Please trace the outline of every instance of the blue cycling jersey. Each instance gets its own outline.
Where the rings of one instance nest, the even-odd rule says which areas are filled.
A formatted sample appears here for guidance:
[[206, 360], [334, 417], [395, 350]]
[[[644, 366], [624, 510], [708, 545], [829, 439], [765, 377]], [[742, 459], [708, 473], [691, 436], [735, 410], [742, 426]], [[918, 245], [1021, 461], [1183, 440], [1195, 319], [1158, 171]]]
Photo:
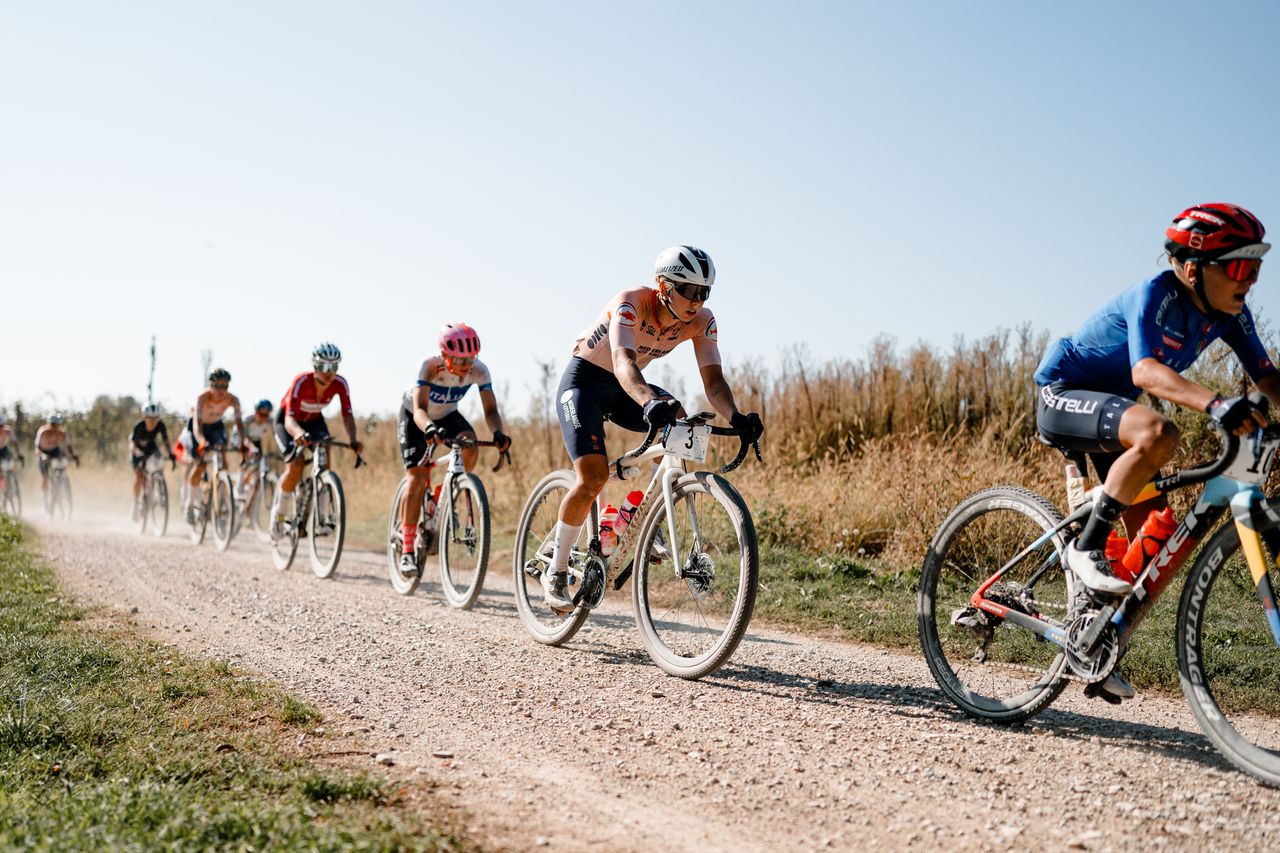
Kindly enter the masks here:
[[1194, 307], [1186, 290], [1172, 271], [1167, 271], [1128, 289], [1090, 316], [1073, 336], [1055, 341], [1044, 356], [1033, 379], [1039, 387], [1058, 382], [1074, 387], [1117, 394], [1135, 400], [1140, 392], [1132, 380], [1132, 367], [1144, 358], [1154, 358], [1180, 373], [1189, 368], [1208, 345], [1221, 337], [1235, 352], [1254, 381], [1276, 371], [1257, 334], [1252, 318], [1247, 306], [1238, 316], [1212, 321]]

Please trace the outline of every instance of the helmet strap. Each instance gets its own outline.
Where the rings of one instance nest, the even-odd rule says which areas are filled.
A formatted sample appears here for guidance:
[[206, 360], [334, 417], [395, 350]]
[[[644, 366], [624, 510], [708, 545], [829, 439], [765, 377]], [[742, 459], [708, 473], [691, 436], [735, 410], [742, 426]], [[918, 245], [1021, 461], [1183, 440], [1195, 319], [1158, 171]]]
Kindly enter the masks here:
[[1193, 289], [1203, 306], [1206, 316], [1211, 320], [1231, 319], [1231, 315], [1217, 310], [1212, 306], [1206, 293], [1204, 268], [1206, 261], [1202, 258], [1189, 259], [1194, 263], [1195, 279]]
[[[663, 307], [667, 310], [673, 320], [680, 320], [679, 316], [670, 305], [669, 295], [669, 291], [674, 288], [670, 281], [665, 278], [658, 282], [658, 300]], [[662, 286], [665, 281], [668, 290], [665, 293]]]

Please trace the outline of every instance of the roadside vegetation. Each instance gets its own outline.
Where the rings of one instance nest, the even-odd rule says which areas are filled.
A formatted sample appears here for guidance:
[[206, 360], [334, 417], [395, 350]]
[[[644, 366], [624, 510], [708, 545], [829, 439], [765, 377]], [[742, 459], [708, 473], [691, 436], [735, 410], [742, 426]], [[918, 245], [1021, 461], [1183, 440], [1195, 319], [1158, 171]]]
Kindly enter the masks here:
[[425, 781], [410, 788], [367, 773], [314, 763], [305, 756], [315, 748], [326, 753], [319, 712], [290, 696], [239, 675], [225, 663], [194, 660], [110, 626], [62, 596], [52, 573], [24, 547], [22, 527], [0, 516], [0, 849], [71, 850], [243, 849], [268, 850], [467, 850], [459, 835], [434, 823], [419, 801], [428, 793]]

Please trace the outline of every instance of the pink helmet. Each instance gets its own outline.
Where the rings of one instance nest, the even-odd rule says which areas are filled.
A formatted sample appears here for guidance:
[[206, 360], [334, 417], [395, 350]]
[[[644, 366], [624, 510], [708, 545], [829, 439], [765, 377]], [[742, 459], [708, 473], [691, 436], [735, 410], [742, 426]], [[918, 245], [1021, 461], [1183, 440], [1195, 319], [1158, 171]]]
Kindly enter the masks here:
[[455, 358], [473, 358], [477, 356], [480, 350], [480, 343], [477, 333], [468, 325], [464, 323], [448, 323], [440, 330], [439, 344], [442, 355]]

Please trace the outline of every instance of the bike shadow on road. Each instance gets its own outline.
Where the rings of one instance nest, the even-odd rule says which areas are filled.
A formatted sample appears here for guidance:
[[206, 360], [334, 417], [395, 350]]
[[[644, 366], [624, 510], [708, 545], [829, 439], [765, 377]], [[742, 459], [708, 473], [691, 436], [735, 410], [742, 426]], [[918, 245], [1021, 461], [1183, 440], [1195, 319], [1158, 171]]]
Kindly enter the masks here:
[[735, 665], [731, 662], [701, 683], [708, 686], [836, 707], [848, 707], [852, 700], [885, 705], [887, 713], [919, 719], [928, 718], [971, 725], [975, 731], [987, 730], [1007, 733], [1011, 737], [1041, 738], [1047, 735], [1094, 745], [1103, 744], [1156, 753], [1166, 757], [1195, 762], [1210, 768], [1234, 772], [1232, 766], [1215, 751], [1201, 732], [1050, 708], [1024, 723], [1005, 725], [972, 719], [953, 706], [939, 689], [871, 682], [854, 682], [808, 676], [755, 665]]

